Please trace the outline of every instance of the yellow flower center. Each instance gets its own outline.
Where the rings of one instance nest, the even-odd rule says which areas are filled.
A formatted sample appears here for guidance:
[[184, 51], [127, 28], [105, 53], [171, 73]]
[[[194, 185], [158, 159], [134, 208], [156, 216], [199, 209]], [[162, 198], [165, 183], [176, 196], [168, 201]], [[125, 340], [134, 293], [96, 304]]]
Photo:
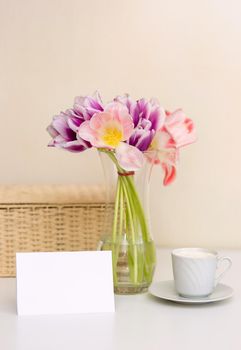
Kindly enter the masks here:
[[109, 128], [105, 128], [104, 134], [102, 137], [102, 139], [106, 145], [113, 147], [115, 147], [119, 144], [123, 137], [123, 135], [122, 131], [115, 127], [107, 127]]

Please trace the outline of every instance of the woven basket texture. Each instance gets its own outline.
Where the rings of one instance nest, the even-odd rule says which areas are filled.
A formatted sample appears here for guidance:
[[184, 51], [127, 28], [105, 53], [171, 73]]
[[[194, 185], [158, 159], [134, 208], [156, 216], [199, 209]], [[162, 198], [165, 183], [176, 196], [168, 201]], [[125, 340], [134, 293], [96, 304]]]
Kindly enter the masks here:
[[100, 235], [104, 233], [105, 227], [106, 210], [112, 210], [113, 205], [107, 208], [105, 202], [105, 196], [103, 188], [98, 186], [93, 187], [73, 186], [0, 186], [0, 276], [11, 277], [16, 275], [15, 260], [16, 252], [41, 252], [64, 251], [96, 250]]

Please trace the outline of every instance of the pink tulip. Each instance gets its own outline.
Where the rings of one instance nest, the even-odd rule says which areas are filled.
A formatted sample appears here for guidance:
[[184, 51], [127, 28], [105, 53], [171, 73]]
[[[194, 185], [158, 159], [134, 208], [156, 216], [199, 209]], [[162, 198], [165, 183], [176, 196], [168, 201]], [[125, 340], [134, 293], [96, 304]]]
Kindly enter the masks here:
[[149, 161], [156, 165], [156, 164], [160, 164], [164, 171], [164, 178], [163, 183], [165, 186], [171, 184], [175, 180], [176, 176], [176, 165], [178, 160], [179, 154], [179, 150], [175, 146], [175, 144], [173, 140], [170, 136], [166, 131], [162, 130], [157, 132], [154, 138], [152, 143], [149, 148], [149, 150], [145, 153]]
[[165, 186], [171, 184], [175, 180], [176, 176], [176, 166], [178, 161], [180, 148], [196, 141], [196, 137], [195, 132], [194, 125], [191, 119], [187, 118], [183, 111], [180, 109], [172, 113], [166, 111], [166, 119], [164, 125], [156, 134], [146, 154], [149, 160], [154, 164], [160, 164], [164, 171], [164, 178], [163, 183]]
[[143, 163], [143, 153], [135, 147], [129, 145], [123, 142], [129, 139], [134, 129], [134, 126], [132, 118], [129, 114], [127, 107], [118, 102], [113, 102], [106, 106], [103, 112], [100, 112], [93, 115], [91, 119], [84, 122], [80, 125], [78, 132], [79, 137], [91, 143], [92, 146], [99, 148], [105, 148], [114, 151], [120, 166], [127, 170], [135, 171], [141, 167]]
[[164, 125], [164, 130], [166, 130], [171, 136], [175, 143], [175, 147], [178, 148], [185, 146], [192, 143], [196, 141], [196, 136], [194, 128], [194, 124], [190, 118], [186, 117], [185, 113], [180, 109], [177, 110], [171, 113], [170, 112], [166, 112], [166, 119]]

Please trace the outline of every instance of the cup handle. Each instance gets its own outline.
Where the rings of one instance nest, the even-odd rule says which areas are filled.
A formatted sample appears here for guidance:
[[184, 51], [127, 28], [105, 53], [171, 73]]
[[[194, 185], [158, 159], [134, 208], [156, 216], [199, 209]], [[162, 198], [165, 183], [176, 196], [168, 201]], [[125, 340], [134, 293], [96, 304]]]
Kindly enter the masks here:
[[224, 271], [222, 272], [216, 277], [215, 282], [215, 286], [217, 285], [226, 273], [231, 267], [232, 266], [232, 262], [231, 258], [225, 256], [223, 257], [218, 257], [217, 267], [218, 269], [220, 265], [221, 265], [223, 261], [226, 261], [228, 263]]

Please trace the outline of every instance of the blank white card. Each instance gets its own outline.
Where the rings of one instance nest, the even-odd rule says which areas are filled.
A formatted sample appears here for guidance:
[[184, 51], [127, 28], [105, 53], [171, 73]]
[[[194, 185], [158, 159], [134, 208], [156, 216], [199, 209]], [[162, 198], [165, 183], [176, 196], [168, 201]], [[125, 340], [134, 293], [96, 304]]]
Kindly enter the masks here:
[[19, 315], [67, 314], [107, 312], [113, 312], [115, 308], [114, 303], [112, 268], [112, 257], [110, 251], [81, 251], [83, 252], [20, 253], [16, 253], [17, 282], [17, 309]]

